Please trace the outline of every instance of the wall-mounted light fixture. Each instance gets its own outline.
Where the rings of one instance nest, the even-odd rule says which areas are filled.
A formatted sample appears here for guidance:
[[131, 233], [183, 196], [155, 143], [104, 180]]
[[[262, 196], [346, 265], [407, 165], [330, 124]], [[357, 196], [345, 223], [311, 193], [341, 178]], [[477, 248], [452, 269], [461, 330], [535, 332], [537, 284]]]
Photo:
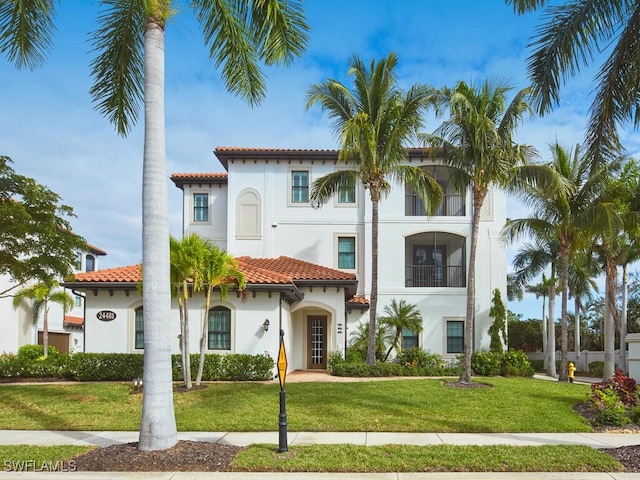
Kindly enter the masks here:
[[270, 324], [269, 319], [266, 319], [262, 325], [265, 332], [267, 332], [269, 328]]

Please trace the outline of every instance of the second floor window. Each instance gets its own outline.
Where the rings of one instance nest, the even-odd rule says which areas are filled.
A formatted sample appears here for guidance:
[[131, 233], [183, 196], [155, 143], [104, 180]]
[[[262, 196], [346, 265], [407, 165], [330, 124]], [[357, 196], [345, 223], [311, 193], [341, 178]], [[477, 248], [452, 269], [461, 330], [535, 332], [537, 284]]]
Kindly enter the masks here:
[[355, 203], [355, 183], [351, 180], [344, 180], [344, 179], [340, 181], [338, 189], [338, 203], [342, 204], [349, 203]]
[[309, 203], [309, 171], [291, 171], [291, 203]]
[[90, 272], [95, 271], [95, 257], [92, 255], [87, 255], [86, 258], [86, 272]]
[[193, 196], [193, 206], [194, 204], [193, 218], [194, 222], [206, 222], [209, 220], [208, 215], [208, 194], [204, 193], [195, 193]]
[[355, 237], [338, 237], [338, 268], [343, 269], [356, 269], [355, 252]]

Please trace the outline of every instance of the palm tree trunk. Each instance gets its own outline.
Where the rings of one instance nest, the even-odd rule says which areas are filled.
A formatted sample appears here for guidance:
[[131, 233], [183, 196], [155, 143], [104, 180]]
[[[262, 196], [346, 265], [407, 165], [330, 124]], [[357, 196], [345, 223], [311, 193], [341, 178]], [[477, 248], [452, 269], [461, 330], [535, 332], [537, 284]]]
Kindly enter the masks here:
[[372, 211], [372, 252], [371, 250], [372, 264], [369, 323], [367, 357], [366, 362], [370, 365], [375, 365], [376, 361], [376, 325], [377, 305], [378, 283], [378, 238], [379, 192], [371, 191]]
[[480, 218], [480, 214], [484, 199], [485, 194], [474, 186], [473, 214], [471, 238], [469, 261], [467, 280], [467, 296], [464, 335], [463, 360], [461, 376], [458, 382], [467, 384], [472, 382], [471, 357], [473, 350], [473, 336], [475, 316], [475, 272], [477, 241], [479, 229]]
[[48, 338], [48, 305], [45, 301], [44, 307], [43, 322], [43, 356], [46, 358], [48, 355], [48, 343], [49, 345]]
[[544, 366], [546, 371], [547, 366], [548, 356], [548, 331], [546, 319], [547, 318], [546, 311], [546, 295], [547, 294], [543, 295], [542, 314], [542, 336], [543, 334], [542, 342], [543, 346]]
[[171, 309], [169, 247], [169, 238], [164, 110], [164, 29], [149, 18], [145, 30], [144, 48], [145, 104], [145, 126], [142, 193], [143, 203], [143, 263], [144, 359], [144, 390], [138, 449], [143, 450], [160, 450], [169, 448], [177, 443], [177, 431], [174, 412], [171, 361], [170, 313]]
[[549, 337], [548, 344], [547, 369], [547, 374], [553, 377], [557, 376], [555, 359], [556, 359], [555, 317], [555, 299], [556, 295], [555, 280], [555, 275], [553, 272], [556, 266], [552, 265], [552, 269], [551, 284], [549, 288], [549, 300], [548, 305], [549, 309], [548, 320], [548, 333]]
[[613, 378], [615, 367], [614, 363], [615, 343], [615, 324], [614, 313], [616, 306], [616, 295], [617, 267], [613, 261], [607, 258], [605, 265], [605, 300], [604, 323], [604, 360], [603, 381]]
[[184, 293], [183, 306], [184, 312], [183, 317], [182, 336], [184, 373], [184, 385], [187, 390], [192, 389], [191, 370], [190, 348], [189, 341], [189, 327], [188, 304], [188, 298], [189, 294], [188, 290], [188, 286], [186, 282], [184, 282], [184, 286], [183, 295]]
[[205, 308], [204, 317], [201, 327], [200, 350], [198, 369], [195, 381], [195, 386], [200, 386], [202, 378], [205, 360], [206, 349], [207, 345], [208, 321], [208, 314], [210, 307], [211, 287], [207, 287], [207, 292]]
[[618, 365], [624, 372], [628, 372], [627, 361], [627, 345], [626, 341], [627, 329], [628, 307], [628, 295], [627, 272], [627, 265], [622, 265], [622, 301], [620, 325], [620, 348]]
[[569, 260], [569, 246], [563, 246], [561, 249], [561, 286], [562, 290], [561, 297], [561, 360], [559, 376], [559, 381], [564, 382], [568, 382], [568, 282]]
[[581, 302], [579, 297], [575, 294], [574, 301], [575, 320], [574, 333], [574, 340], [576, 360], [576, 369], [580, 361], [581, 349]]

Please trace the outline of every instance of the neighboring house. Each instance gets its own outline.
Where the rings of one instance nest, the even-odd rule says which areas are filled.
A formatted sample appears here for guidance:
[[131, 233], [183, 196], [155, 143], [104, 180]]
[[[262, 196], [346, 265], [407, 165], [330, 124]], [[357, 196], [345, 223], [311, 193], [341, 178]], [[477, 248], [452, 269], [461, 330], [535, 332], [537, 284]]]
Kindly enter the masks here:
[[[209, 314], [209, 351], [277, 354], [279, 325], [283, 328], [290, 370], [325, 367], [328, 352], [343, 350], [359, 322], [368, 322], [368, 300], [370, 293], [371, 204], [367, 192], [360, 186], [340, 190], [334, 200], [317, 209], [308, 201], [312, 181], [345, 165], [337, 163], [337, 150], [304, 150], [235, 148], [217, 148], [215, 154], [227, 173], [176, 173], [170, 178], [183, 192], [183, 233], [196, 232], [237, 257], [248, 281], [245, 301], [234, 293], [222, 302], [217, 300]], [[438, 213], [427, 217], [422, 202], [413, 192], [397, 184], [379, 206], [379, 315], [392, 299], [403, 299], [417, 306], [423, 317], [424, 331], [420, 334], [403, 331], [403, 346], [415, 345], [452, 359], [462, 352], [466, 294], [466, 277], [471, 228], [471, 194], [458, 195], [448, 182], [448, 169], [419, 148], [409, 150], [409, 163], [431, 170], [446, 193]], [[137, 351], [141, 345], [142, 300], [135, 286], [140, 277], [138, 266], [79, 275], [67, 286], [87, 293], [86, 351]], [[506, 296], [506, 247], [499, 234], [506, 220], [506, 199], [503, 191], [490, 191], [482, 211], [478, 245], [474, 349], [489, 348], [489, 313], [492, 291], [497, 288]], [[200, 323], [205, 317], [203, 296], [197, 293], [190, 299], [191, 349], [197, 352]], [[178, 314], [174, 301], [175, 339], [173, 350], [178, 351]], [[270, 327], [265, 333], [263, 325], [267, 319]]]
[[[19, 347], [29, 344], [42, 344], [43, 324], [43, 311], [40, 312], [37, 323], [33, 322], [32, 300], [25, 300], [17, 309], [13, 307], [13, 298], [9, 296], [0, 298], [0, 323], [3, 333], [0, 337], [0, 352], [15, 353]], [[65, 314], [61, 306], [55, 303], [50, 303], [48, 320], [49, 328], [49, 345], [55, 346], [60, 352], [77, 352], [84, 351], [84, 298], [82, 292], [74, 292], [69, 289], [64, 290], [74, 298], [73, 309]], [[106, 255], [105, 251], [87, 243], [88, 251], [77, 252], [76, 263], [72, 267], [74, 273], [98, 270], [98, 257]], [[0, 292], [15, 286], [8, 294], [13, 294], [20, 289], [8, 275], [0, 276]]]

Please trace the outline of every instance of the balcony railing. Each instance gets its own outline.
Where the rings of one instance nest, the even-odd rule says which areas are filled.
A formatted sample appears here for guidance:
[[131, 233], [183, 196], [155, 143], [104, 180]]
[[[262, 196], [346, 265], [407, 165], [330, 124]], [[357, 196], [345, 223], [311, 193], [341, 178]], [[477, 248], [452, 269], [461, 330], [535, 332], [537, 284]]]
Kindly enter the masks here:
[[[434, 216], [465, 216], [465, 205], [464, 196], [460, 195], [444, 195], [440, 206], [434, 214]], [[405, 197], [405, 216], [426, 216], [426, 212], [422, 201], [416, 194], [407, 194]]]
[[406, 267], [406, 280], [405, 287], [446, 287], [453, 288], [466, 286], [466, 271], [464, 266], [448, 266], [426, 265], [411, 265]]

